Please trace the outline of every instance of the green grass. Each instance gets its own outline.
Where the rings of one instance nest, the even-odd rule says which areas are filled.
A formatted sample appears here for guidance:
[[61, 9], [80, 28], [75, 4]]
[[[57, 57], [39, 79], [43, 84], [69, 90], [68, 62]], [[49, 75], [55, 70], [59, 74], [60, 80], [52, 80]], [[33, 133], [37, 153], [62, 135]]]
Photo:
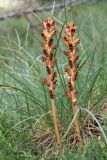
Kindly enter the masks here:
[[[43, 160], [51, 158], [61, 160], [76, 160], [80, 159], [85, 160], [107, 160], [107, 155], [106, 151], [107, 147], [107, 131], [106, 122], [107, 116], [105, 113], [105, 122], [104, 126], [98, 125], [101, 132], [102, 142], [95, 139], [84, 140], [84, 147], [82, 152], [79, 145], [74, 148], [75, 149], [70, 150], [65, 138], [72, 127], [74, 119], [71, 110], [71, 106], [68, 99], [63, 95], [67, 87], [67, 77], [64, 73], [64, 67], [67, 63], [66, 59], [63, 55], [64, 46], [63, 45], [62, 36], [63, 24], [65, 20], [65, 11], [62, 10], [54, 12], [54, 17], [58, 20], [57, 27], [58, 32], [54, 41], [57, 45], [56, 57], [58, 60], [58, 66], [54, 69], [59, 73], [58, 80], [58, 86], [55, 92], [55, 97], [58, 114], [58, 119], [61, 126], [63, 126], [63, 133], [61, 136], [63, 143], [64, 153], [60, 155], [54, 154], [55, 145], [50, 149], [53, 151], [51, 154], [47, 155], [45, 148], [38, 146], [36, 141], [32, 137], [32, 133], [41, 136], [46, 132], [48, 132], [50, 136], [55, 137], [53, 126], [51, 109], [50, 104], [50, 100], [48, 94], [48, 88], [42, 83], [42, 79], [46, 76], [45, 67], [41, 60], [42, 51], [40, 34], [42, 30], [40, 23], [35, 16], [34, 20], [37, 27], [35, 30], [35, 35], [32, 35], [27, 23], [23, 18], [14, 20], [10, 20], [2, 22], [0, 28], [2, 28], [0, 46], [0, 88], [0, 160]], [[79, 117], [81, 126], [88, 115], [93, 119], [97, 121], [94, 115], [99, 112], [104, 104], [106, 105], [107, 91], [107, 75], [106, 71], [107, 63], [106, 47], [107, 39], [106, 35], [107, 23], [106, 15], [107, 5], [106, 0], [96, 2], [96, 4], [89, 4], [77, 6], [70, 8], [66, 8], [66, 16], [69, 21], [73, 19], [78, 28], [78, 33], [81, 40], [81, 44], [79, 47], [79, 54], [80, 58], [79, 67], [79, 75], [76, 83], [76, 87], [79, 91], [78, 95]], [[38, 16], [41, 22], [52, 13], [38, 13]]]

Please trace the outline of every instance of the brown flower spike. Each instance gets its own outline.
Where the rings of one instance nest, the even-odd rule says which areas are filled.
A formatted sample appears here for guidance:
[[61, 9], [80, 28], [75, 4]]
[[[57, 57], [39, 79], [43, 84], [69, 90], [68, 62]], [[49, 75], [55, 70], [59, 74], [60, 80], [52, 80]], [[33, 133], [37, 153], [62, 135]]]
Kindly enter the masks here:
[[57, 120], [57, 115], [55, 103], [54, 96], [54, 91], [56, 87], [57, 83], [56, 77], [57, 77], [56, 71], [55, 73], [54, 70], [54, 66], [56, 63], [56, 59], [54, 57], [54, 50], [56, 47], [53, 43], [53, 36], [54, 36], [56, 32], [55, 27], [55, 22], [52, 18], [48, 18], [45, 22], [42, 23], [44, 29], [41, 35], [42, 35], [43, 41], [42, 45], [44, 54], [43, 57], [43, 61], [46, 65], [46, 69], [48, 74], [48, 78], [44, 80], [45, 84], [49, 87], [49, 93], [51, 101], [52, 108], [53, 120], [54, 125], [56, 134], [57, 141], [57, 145], [60, 146], [61, 146], [59, 130]]
[[[75, 86], [74, 85], [75, 81], [77, 78], [78, 73], [77, 72], [77, 66], [78, 68], [77, 62], [78, 58], [79, 58], [76, 52], [78, 51], [77, 44], [81, 41], [77, 38], [76, 31], [76, 27], [73, 22], [68, 22], [67, 26], [65, 28], [65, 33], [64, 42], [65, 46], [69, 49], [63, 53], [68, 57], [68, 61], [69, 67], [67, 68], [65, 68], [65, 72], [67, 72], [70, 79], [68, 83], [69, 91], [66, 92], [66, 95], [71, 99], [73, 114], [74, 114], [74, 116], [77, 111], [77, 105], [76, 100], [77, 102], [76, 98], [77, 90], [75, 90]], [[74, 122], [74, 125], [75, 131], [77, 135], [79, 141], [81, 142], [81, 140], [79, 124], [77, 116]]]

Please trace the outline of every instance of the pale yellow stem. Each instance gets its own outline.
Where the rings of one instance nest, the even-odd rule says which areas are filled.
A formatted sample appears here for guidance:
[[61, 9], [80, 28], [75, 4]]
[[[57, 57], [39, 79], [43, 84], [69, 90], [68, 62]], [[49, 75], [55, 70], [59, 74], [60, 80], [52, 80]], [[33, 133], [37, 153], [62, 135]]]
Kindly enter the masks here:
[[[55, 130], [56, 136], [57, 145], [59, 149], [58, 148], [58, 152], [61, 152], [61, 143], [59, 130], [58, 126], [57, 117], [56, 104], [55, 106], [54, 94], [53, 96], [54, 92], [54, 88], [53, 90], [54, 85], [52, 81], [51, 80], [51, 73], [50, 76], [49, 74], [50, 82], [50, 90], [52, 93], [52, 98], [50, 95], [51, 100], [52, 110], [53, 121]], [[52, 74], [52, 69], [51, 67], [51, 72]]]
[[52, 109], [53, 121], [55, 129], [56, 134], [57, 144], [59, 146], [61, 146], [60, 136], [59, 131], [57, 120], [57, 116], [55, 103], [54, 99], [51, 99]]
[[[80, 129], [78, 119], [78, 117], [76, 117], [74, 123], [74, 127], [78, 137], [78, 139], [82, 145], [81, 138]], [[72, 90], [71, 92], [71, 96], [72, 94], [71, 100], [73, 113], [75, 115], [77, 111], [77, 107], [75, 94]], [[73, 87], [74, 90], [74, 82], [71, 77], [71, 83]]]

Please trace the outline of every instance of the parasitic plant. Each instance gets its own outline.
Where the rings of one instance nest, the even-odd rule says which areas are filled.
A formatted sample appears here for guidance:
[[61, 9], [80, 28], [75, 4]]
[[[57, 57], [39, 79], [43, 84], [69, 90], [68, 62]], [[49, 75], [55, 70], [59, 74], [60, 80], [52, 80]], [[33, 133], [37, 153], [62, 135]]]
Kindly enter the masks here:
[[54, 70], [54, 66], [56, 63], [56, 59], [54, 57], [54, 51], [56, 47], [53, 43], [53, 36], [54, 36], [56, 32], [55, 27], [55, 20], [54, 22], [53, 18], [49, 18], [44, 22], [42, 24], [44, 29], [41, 35], [42, 35], [43, 41], [42, 45], [43, 49], [43, 54], [44, 52], [43, 59], [44, 64], [45, 62], [47, 72], [48, 74], [48, 78], [46, 79], [44, 79], [44, 83], [49, 87], [49, 93], [51, 101], [52, 109], [53, 121], [56, 135], [57, 143], [58, 146], [61, 146], [60, 136], [59, 131], [57, 119], [57, 113], [55, 104], [54, 95], [54, 91], [56, 87], [57, 83], [56, 77], [57, 77], [56, 71], [55, 73]]
[[[72, 105], [73, 114], [75, 115], [77, 111], [77, 102], [76, 98], [77, 90], [76, 91], [74, 84], [75, 86], [75, 81], [77, 78], [77, 73], [78, 75], [77, 70], [78, 66], [77, 61], [79, 57], [78, 58], [77, 51], [78, 51], [77, 44], [81, 41], [77, 38], [76, 31], [76, 27], [73, 22], [68, 22], [67, 26], [65, 28], [65, 33], [64, 42], [65, 46], [69, 49], [63, 53], [67, 56], [68, 60], [69, 67], [67, 68], [65, 68], [65, 72], [67, 72], [69, 77], [69, 80], [68, 85], [69, 89], [65, 94], [70, 98]], [[80, 126], [79, 128], [79, 125], [78, 118], [76, 116], [74, 123], [74, 128], [78, 139], [81, 144]]]

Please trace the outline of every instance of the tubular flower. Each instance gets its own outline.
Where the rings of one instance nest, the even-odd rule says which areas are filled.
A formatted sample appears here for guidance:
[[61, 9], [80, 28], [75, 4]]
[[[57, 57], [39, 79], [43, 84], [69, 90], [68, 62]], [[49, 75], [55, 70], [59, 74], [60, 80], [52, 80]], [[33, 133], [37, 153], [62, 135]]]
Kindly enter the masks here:
[[56, 32], [55, 27], [55, 22], [52, 18], [48, 18], [45, 22], [42, 23], [44, 29], [41, 35], [43, 39], [43, 41], [42, 45], [44, 54], [43, 57], [43, 61], [46, 65], [46, 70], [48, 74], [48, 76], [45, 80], [44, 78], [44, 82], [49, 88], [49, 93], [51, 101], [52, 108], [53, 120], [55, 130], [56, 134], [57, 144], [59, 146], [61, 146], [59, 131], [57, 120], [57, 115], [55, 103], [54, 96], [54, 91], [57, 85], [57, 81], [56, 79], [57, 75], [55, 71], [54, 73], [54, 66], [56, 63], [56, 59], [54, 57], [54, 51], [56, 47], [53, 42], [53, 36], [54, 36]]
[[[65, 46], [69, 49], [63, 53], [67, 56], [68, 60], [69, 67], [67, 68], [65, 68], [65, 72], [67, 72], [69, 77], [68, 87], [69, 89], [65, 94], [71, 99], [73, 114], [74, 114], [74, 116], [77, 111], [77, 105], [76, 94], [78, 93], [76, 89], [75, 91], [75, 85], [74, 87], [75, 81], [77, 78], [78, 73], [77, 70], [78, 64], [77, 66], [77, 61], [79, 58], [76, 52], [78, 51], [77, 44], [81, 42], [80, 41], [77, 37], [76, 32], [76, 27], [73, 22], [68, 22], [67, 26], [65, 28], [65, 33], [64, 42]], [[80, 130], [78, 120], [76, 117], [74, 124], [75, 131], [77, 135], [79, 141], [81, 142]]]

